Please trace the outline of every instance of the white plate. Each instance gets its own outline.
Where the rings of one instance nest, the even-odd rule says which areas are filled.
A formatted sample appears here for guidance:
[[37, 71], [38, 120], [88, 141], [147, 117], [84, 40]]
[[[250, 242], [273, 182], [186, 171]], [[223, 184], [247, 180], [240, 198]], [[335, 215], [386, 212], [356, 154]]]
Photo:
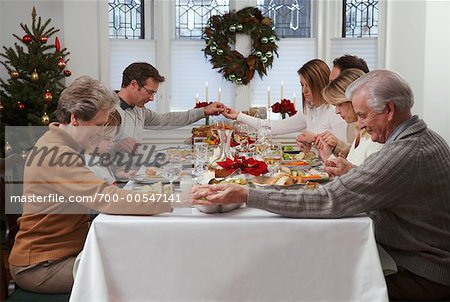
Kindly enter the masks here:
[[[165, 184], [166, 183], [170, 183], [169, 180], [168, 180], [163, 177], [148, 177], [144, 175], [137, 175], [132, 178], [132, 180], [135, 182], [141, 184], [150, 184], [160, 182]], [[179, 183], [179, 180], [176, 180], [172, 183]]]

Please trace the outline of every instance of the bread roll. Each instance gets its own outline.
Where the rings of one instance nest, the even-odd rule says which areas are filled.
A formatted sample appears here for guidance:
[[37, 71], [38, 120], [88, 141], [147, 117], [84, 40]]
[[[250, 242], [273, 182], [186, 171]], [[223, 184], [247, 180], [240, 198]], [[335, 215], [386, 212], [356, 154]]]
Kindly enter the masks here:
[[284, 186], [293, 185], [294, 183], [294, 182], [291, 176], [287, 174], [281, 173], [280, 173], [271, 178], [270, 185], [275, 185]]

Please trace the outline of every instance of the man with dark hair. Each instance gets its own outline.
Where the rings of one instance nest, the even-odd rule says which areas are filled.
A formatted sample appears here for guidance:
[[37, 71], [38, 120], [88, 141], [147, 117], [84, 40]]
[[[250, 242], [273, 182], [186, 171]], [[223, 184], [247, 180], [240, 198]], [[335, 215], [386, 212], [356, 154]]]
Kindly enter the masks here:
[[329, 80], [331, 81], [335, 79], [340, 73], [341, 72], [346, 69], [355, 68], [359, 69], [368, 74], [369, 70], [367, 63], [362, 59], [356, 56], [355, 56], [347, 54], [345, 55], [334, 59], [333, 63], [333, 67], [330, 74]]
[[136, 143], [142, 143], [142, 135], [144, 128], [150, 128], [154, 130], [161, 129], [175, 128], [185, 126], [197, 121], [207, 116], [220, 114], [224, 109], [224, 105], [219, 102], [214, 102], [206, 107], [195, 109], [191, 109], [185, 112], [172, 112], [159, 114], [149, 109], [145, 108], [145, 104], [153, 100], [158, 90], [160, 83], [164, 82], [165, 78], [159, 74], [158, 70], [150, 64], [143, 62], [136, 62], [128, 66], [123, 72], [122, 85], [118, 95], [120, 99], [120, 103], [116, 110], [121, 114], [122, 124], [122, 138], [126, 138], [122, 143], [122, 149], [131, 151]]

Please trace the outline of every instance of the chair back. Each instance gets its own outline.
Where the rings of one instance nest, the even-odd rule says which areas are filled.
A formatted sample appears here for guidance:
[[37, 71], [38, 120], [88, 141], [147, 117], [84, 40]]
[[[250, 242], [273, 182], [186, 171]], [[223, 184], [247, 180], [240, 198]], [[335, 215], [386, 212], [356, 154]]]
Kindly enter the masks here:
[[21, 215], [21, 203], [11, 203], [11, 196], [21, 196], [23, 192], [23, 185], [24, 165], [25, 161], [19, 154], [13, 154], [4, 159], [0, 159], [0, 196], [4, 199], [0, 202], [1, 206], [1, 213], [5, 215], [5, 237], [8, 250], [12, 248], [16, 235], [19, 229], [17, 222], [17, 220]]

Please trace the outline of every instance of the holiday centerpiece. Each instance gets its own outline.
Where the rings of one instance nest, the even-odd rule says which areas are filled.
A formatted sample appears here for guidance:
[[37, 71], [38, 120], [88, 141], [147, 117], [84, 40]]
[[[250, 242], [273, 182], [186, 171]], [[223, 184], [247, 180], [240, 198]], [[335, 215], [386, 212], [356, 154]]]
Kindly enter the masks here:
[[[232, 11], [223, 15], [212, 15], [208, 21], [208, 26], [204, 27], [203, 35], [206, 45], [203, 51], [215, 69], [222, 73], [225, 79], [234, 83], [247, 85], [253, 77], [256, 70], [261, 78], [267, 74], [267, 68], [271, 67], [275, 53], [278, 57], [276, 42], [277, 38], [272, 27], [272, 20], [268, 17], [263, 16], [260, 10], [255, 7], [248, 7], [238, 11]], [[237, 33], [250, 35], [252, 42], [252, 48], [249, 56], [246, 58], [240, 53], [232, 48], [229, 44], [235, 44]]]
[[282, 119], [285, 119], [287, 114], [290, 116], [295, 115], [297, 112], [296, 108], [295, 110], [295, 105], [290, 100], [286, 99], [282, 99], [281, 101], [274, 104], [271, 107], [273, 113], [281, 113]]

